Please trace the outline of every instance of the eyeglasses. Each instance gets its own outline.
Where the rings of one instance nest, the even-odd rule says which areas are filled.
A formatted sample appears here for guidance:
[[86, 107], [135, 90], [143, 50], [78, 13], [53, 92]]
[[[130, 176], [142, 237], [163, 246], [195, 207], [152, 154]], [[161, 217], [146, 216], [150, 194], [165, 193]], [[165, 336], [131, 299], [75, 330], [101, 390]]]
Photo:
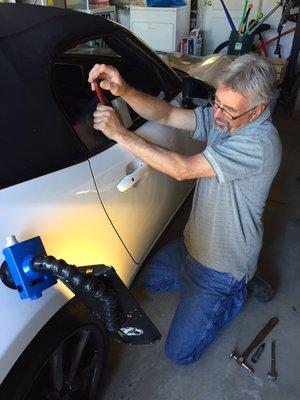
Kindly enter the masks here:
[[237, 116], [234, 116], [219, 105], [213, 97], [209, 97], [208, 100], [211, 105], [212, 106], [222, 111], [223, 114], [228, 118], [232, 120], [235, 120], [241, 117], [254, 110], [257, 106], [256, 106], [245, 112]]

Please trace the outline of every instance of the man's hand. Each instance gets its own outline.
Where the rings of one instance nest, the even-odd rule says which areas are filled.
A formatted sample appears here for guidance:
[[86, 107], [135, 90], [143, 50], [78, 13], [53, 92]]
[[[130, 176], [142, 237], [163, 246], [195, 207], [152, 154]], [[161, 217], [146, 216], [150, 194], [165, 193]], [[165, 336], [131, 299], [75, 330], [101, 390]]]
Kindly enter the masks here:
[[94, 82], [96, 79], [100, 79], [100, 87], [105, 90], [109, 90], [114, 96], [123, 96], [128, 88], [128, 86], [119, 73], [114, 67], [103, 64], [95, 64], [91, 71], [90, 71], [88, 80], [91, 84], [91, 87], [94, 92], [95, 89]]
[[111, 107], [103, 105], [98, 104], [96, 109], [93, 115], [94, 117], [94, 126], [93, 124], [94, 129], [101, 131], [109, 138], [113, 140], [117, 141], [125, 130], [125, 129], [120, 122], [117, 114], [115, 110]]

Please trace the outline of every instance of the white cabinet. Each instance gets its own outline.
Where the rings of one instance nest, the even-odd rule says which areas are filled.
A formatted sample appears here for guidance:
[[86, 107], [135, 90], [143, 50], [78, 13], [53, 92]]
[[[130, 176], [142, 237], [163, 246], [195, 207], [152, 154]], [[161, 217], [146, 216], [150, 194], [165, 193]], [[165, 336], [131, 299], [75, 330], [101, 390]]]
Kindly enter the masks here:
[[189, 35], [190, 17], [190, 5], [179, 7], [146, 7], [130, 6], [130, 29], [146, 42], [149, 46], [158, 51], [170, 52], [179, 51], [180, 42], [181, 38]]

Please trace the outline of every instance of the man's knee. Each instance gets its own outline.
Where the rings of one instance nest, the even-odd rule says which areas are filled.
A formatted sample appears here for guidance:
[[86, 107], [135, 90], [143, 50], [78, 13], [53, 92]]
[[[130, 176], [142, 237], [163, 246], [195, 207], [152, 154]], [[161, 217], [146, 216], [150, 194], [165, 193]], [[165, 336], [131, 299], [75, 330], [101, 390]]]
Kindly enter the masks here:
[[186, 342], [183, 349], [180, 344], [171, 343], [167, 338], [165, 345], [165, 354], [174, 364], [179, 365], [188, 365], [198, 361], [205, 349], [200, 345], [196, 347], [191, 346], [189, 347]]

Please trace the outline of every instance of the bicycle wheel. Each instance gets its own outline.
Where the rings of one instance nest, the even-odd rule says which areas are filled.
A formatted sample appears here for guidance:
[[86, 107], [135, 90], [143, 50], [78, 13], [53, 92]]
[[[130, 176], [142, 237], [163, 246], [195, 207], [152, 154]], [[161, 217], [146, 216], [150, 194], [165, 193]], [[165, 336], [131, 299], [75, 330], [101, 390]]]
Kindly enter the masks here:
[[228, 40], [226, 41], [225, 41], [217, 46], [213, 52], [213, 54], [227, 54], [228, 44], [229, 46], [229, 40]]

